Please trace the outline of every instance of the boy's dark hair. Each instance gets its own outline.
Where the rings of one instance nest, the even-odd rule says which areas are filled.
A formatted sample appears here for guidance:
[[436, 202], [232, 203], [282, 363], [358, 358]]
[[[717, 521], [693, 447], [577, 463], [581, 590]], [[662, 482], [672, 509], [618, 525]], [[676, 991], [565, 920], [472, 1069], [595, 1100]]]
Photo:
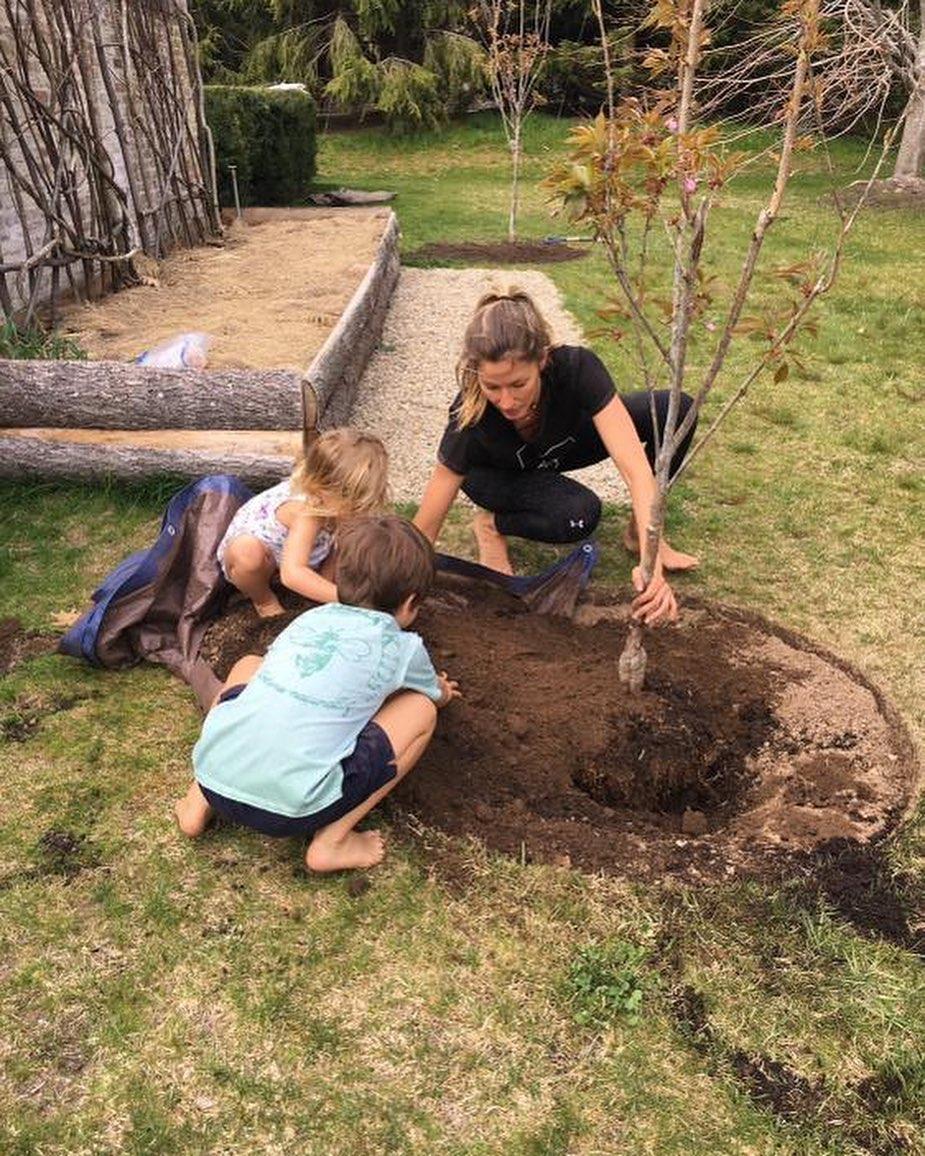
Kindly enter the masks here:
[[434, 552], [430, 540], [408, 520], [391, 514], [343, 520], [337, 531], [336, 580], [339, 602], [393, 614], [411, 594], [420, 602], [428, 593], [434, 578]]

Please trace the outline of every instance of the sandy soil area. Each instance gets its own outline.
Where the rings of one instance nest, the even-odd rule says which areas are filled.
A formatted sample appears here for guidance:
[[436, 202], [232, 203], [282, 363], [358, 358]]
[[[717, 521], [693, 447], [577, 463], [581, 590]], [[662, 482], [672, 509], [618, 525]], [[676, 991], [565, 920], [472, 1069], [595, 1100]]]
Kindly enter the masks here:
[[303, 210], [296, 219], [273, 217], [251, 225], [237, 224], [229, 228], [224, 245], [177, 252], [158, 265], [143, 269], [149, 283], [107, 298], [99, 303], [71, 309], [65, 316], [64, 329], [78, 338], [93, 359], [129, 360], [153, 346], [184, 332], [203, 332], [212, 336], [208, 368], [306, 368], [345, 308], [372, 261], [388, 219], [388, 210]]

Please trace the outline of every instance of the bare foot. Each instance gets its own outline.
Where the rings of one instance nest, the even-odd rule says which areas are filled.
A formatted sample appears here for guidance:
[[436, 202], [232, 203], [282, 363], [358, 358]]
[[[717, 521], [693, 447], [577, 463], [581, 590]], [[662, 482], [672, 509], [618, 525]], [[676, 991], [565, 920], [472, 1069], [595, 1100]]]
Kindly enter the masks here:
[[513, 569], [509, 557], [506, 538], [496, 530], [493, 513], [486, 511], [478, 511], [473, 519], [472, 528], [477, 544], [480, 564], [504, 574], [513, 575]]
[[215, 811], [205, 798], [197, 783], [193, 782], [184, 798], [177, 801], [174, 808], [177, 821], [180, 831], [188, 837], [195, 838], [202, 834], [213, 817]]
[[271, 594], [268, 599], [260, 602], [254, 602], [255, 609], [260, 618], [269, 618], [281, 615], [285, 612], [284, 608], [275, 595]]
[[667, 571], [688, 571], [699, 567], [699, 557], [676, 550], [663, 540], [661, 551], [663, 569]]
[[[686, 571], [694, 569], [699, 566], [699, 557], [675, 550], [663, 537], [661, 544], [661, 554], [663, 569], [667, 571]], [[634, 523], [630, 523], [624, 531], [623, 544], [626, 550], [634, 555], [639, 553], [639, 542]]]
[[359, 832], [351, 831], [340, 841], [325, 838], [323, 831], [315, 835], [307, 850], [305, 860], [309, 869], [318, 872], [330, 872], [349, 869], [373, 867], [382, 861], [386, 852], [385, 841], [378, 830]]

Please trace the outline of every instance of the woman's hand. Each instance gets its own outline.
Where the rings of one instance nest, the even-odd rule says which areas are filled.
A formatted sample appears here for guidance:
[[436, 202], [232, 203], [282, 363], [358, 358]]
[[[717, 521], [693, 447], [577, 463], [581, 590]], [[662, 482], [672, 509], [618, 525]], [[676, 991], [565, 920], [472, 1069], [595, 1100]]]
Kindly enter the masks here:
[[677, 621], [678, 611], [675, 595], [665, 578], [660, 564], [658, 565], [650, 583], [646, 587], [640, 565], [633, 568], [632, 577], [634, 588], [639, 592], [632, 602], [632, 617], [650, 626]]

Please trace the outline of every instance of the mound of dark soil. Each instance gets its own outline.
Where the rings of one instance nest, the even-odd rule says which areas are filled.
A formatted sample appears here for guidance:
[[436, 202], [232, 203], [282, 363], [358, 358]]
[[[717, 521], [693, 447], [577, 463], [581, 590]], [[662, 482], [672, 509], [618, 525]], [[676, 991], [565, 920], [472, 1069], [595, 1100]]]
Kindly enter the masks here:
[[518, 242], [476, 243], [431, 242], [405, 255], [405, 260], [412, 262], [443, 261], [447, 260], [504, 265], [509, 264], [547, 264], [573, 260], [586, 256], [589, 251], [589, 245], [579, 249], [560, 242]]
[[[886, 832], [901, 814], [917, 779], [914, 751], [902, 724], [859, 673], [807, 642], [748, 615], [709, 605], [687, 606], [680, 627], [653, 632], [648, 640], [650, 676], [642, 694], [628, 697], [617, 680], [617, 660], [626, 634], [622, 610], [605, 604], [580, 606], [575, 621], [529, 614], [519, 601], [493, 588], [444, 579], [415, 624], [438, 666], [460, 681], [464, 697], [441, 713], [435, 738], [420, 764], [395, 793], [392, 804], [425, 825], [482, 840], [490, 847], [521, 858], [640, 876], [674, 873], [693, 878], [766, 870], [770, 863], [805, 861], [805, 854], [837, 839], [862, 844]], [[296, 611], [267, 624], [243, 604], [209, 628], [203, 651], [222, 677], [240, 654], [261, 651]]]

